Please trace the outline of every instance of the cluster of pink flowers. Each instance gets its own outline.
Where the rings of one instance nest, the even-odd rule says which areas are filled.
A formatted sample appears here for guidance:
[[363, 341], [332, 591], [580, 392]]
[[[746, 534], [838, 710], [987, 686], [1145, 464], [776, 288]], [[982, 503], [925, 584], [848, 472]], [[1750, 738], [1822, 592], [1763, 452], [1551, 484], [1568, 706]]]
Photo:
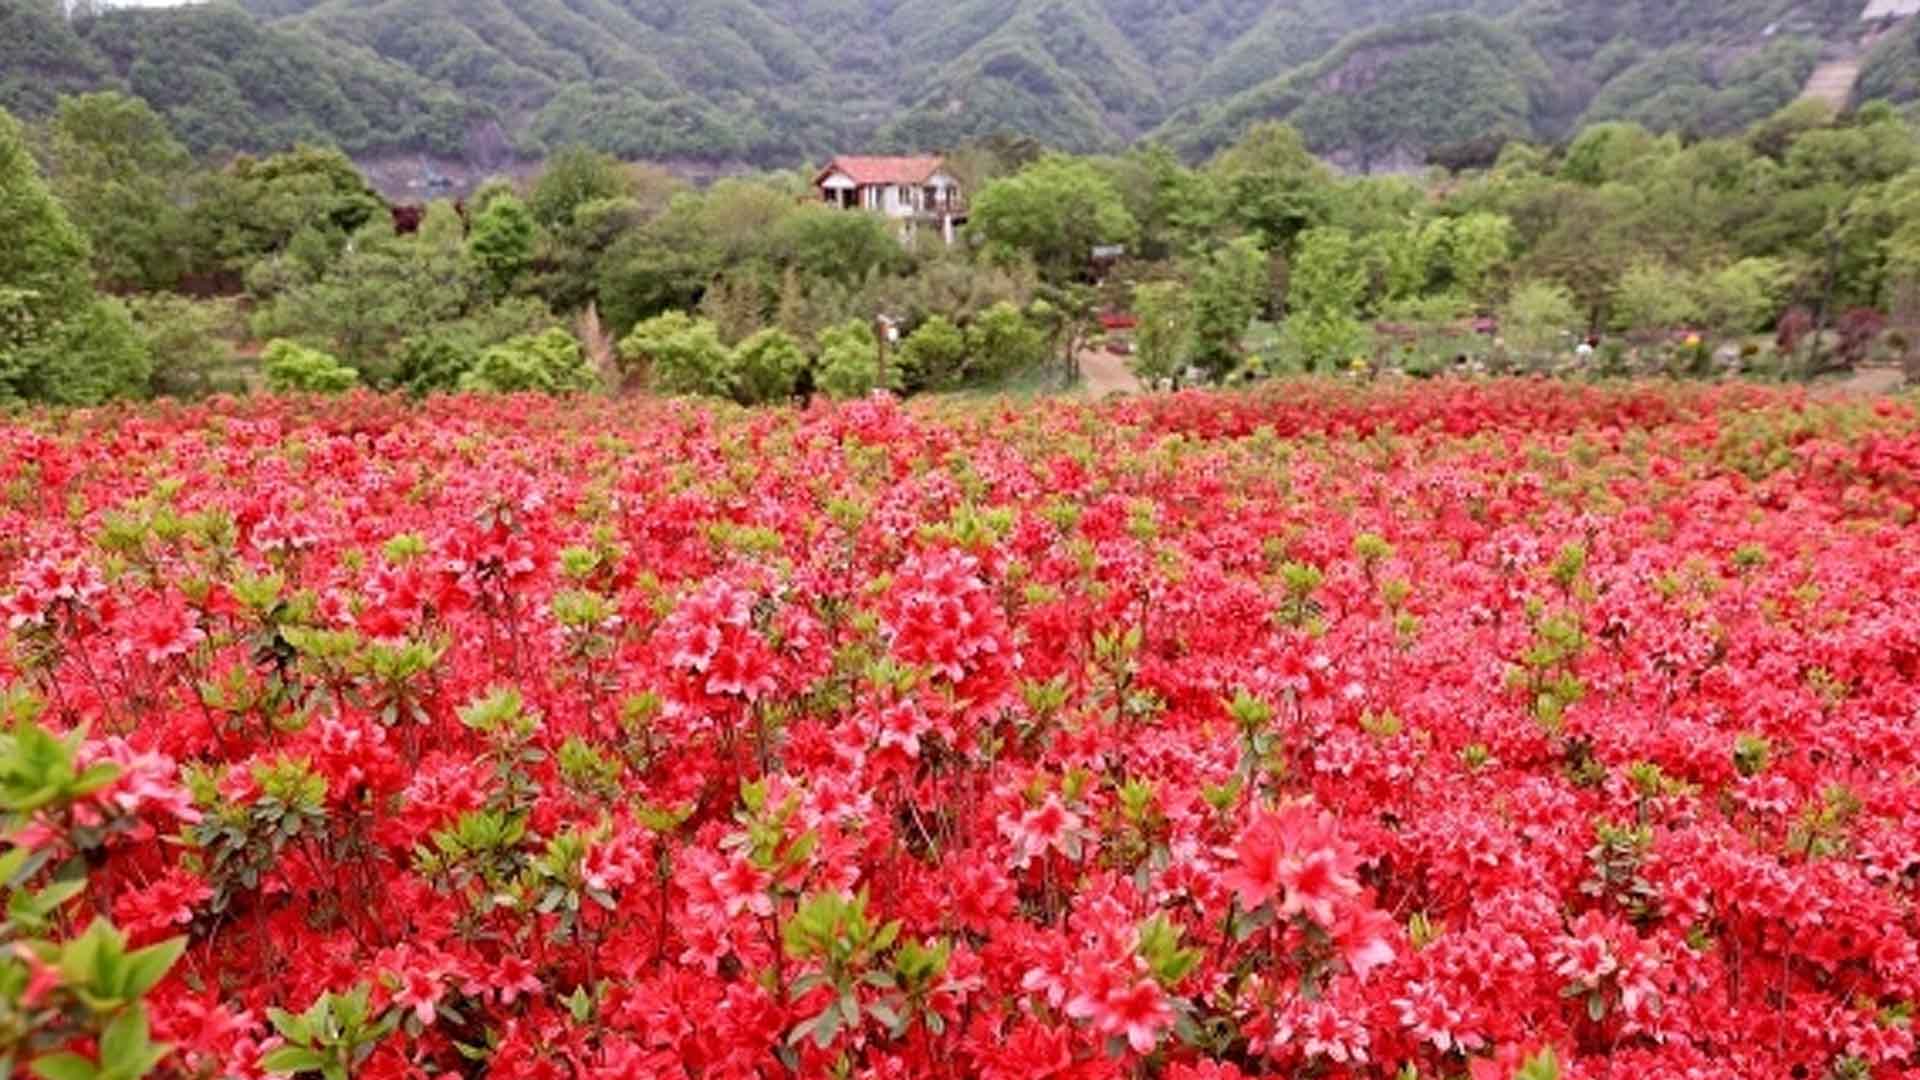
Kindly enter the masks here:
[[48, 727], [86, 733], [82, 758], [118, 767], [67, 827], [108, 819], [76, 926], [98, 912], [142, 944], [184, 934], [186, 953], [148, 1001], [169, 1077], [256, 1079], [320, 1034], [271, 1019], [363, 991], [370, 1017], [347, 1050], [356, 1078], [1029, 1078], [1920, 1078], [1920, 421], [1904, 402], [1813, 401], [1790, 391], [1493, 382], [1013, 407], [866, 402], [760, 413], [641, 401], [274, 399], [19, 417], [0, 431], [0, 683], [40, 698]]

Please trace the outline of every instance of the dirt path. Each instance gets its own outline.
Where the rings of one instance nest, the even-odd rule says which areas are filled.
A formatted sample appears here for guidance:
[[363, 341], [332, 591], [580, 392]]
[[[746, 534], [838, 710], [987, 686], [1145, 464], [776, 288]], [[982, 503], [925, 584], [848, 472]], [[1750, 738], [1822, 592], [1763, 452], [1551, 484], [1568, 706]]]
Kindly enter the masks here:
[[1901, 391], [1905, 385], [1904, 374], [1899, 367], [1861, 367], [1844, 378], [1825, 384], [1822, 388], [1832, 392], [1851, 394], [1878, 395], [1892, 394]]
[[1101, 349], [1087, 349], [1080, 354], [1080, 369], [1088, 394], [1097, 400], [1118, 394], [1140, 393], [1144, 387], [1128, 366], [1128, 357], [1116, 355]]
[[1826, 101], [1838, 112], [1847, 108], [1860, 72], [1861, 62], [1858, 58], [1824, 63], [1816, 68], [1803, 91], [1802, 98]]

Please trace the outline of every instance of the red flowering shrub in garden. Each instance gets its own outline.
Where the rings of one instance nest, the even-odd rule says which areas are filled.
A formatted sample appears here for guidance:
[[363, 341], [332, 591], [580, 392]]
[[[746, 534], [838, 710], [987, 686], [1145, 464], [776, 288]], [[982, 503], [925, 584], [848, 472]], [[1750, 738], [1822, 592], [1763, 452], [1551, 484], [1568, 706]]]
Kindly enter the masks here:
[[1689, 387], [1591, 389], [1519, 382], [1161, 397], [1101, 406], [905, 406], [887, 400], [752, 414], [669, 403], [503, 399], [268, 401], [25, 416], [0, 429], [1, 808], [14, 850], [0, 873], [17, 897], [0, 960], [0, 1061], [50, 1077], [961, 1077], [1920, 1078], [1912, 1018], [1920, 984], [1920, 425], [1906, 403], [1814, 402], [1790, 392]]

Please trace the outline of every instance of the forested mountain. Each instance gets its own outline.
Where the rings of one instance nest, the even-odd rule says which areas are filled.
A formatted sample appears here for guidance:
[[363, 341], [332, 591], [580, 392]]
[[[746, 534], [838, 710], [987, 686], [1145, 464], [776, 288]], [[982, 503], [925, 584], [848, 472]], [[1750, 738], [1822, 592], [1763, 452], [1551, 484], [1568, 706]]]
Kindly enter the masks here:
[[[59, 93], [110, 85], [152, 102], [195, 151], [272, 149], [301, 139], [332, 141], [358, 155], [412, 150], [488, 162], [582, 141], [628, 157], [720, 163], [790, 164], [840, 149], [937, 148], [982, 135], [1013, 133], [1078, 152], [1112, 149], [1149, 135], [1196, 156], [1226, 144], [1259, 119], [1289, 119], [1316, 150], [1352, 167], [1401, 167], [1508, 135], [1556, 139], [1581, 122], [1620, 118], [1699, 134], [1732, 131], [1792, 100], [1822, 52], [1848, 49], [1858, 37], [1861, 0], [1096, 0], [290, 0], [231, 0], [167, 11], [120, 11], [67, 23], [54, 0], [0, 0], [0, 106], [43, 113]], [[1885, 43], [1866, 84], [1913, 96], [1911, 35]]]

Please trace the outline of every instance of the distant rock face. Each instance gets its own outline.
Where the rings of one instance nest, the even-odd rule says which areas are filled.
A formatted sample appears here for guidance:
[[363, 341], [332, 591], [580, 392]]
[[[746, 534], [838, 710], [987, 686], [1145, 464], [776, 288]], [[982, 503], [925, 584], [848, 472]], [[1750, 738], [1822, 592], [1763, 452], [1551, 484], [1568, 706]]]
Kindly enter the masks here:
[[1374, 87], [1386, 71], [1413, 50], [1413, 46], [1401, 45], [1357, 51], [1345, 62], [1323, 76], [1316, 82], [1316, 88], [1323, 93], [1361, 93]]

